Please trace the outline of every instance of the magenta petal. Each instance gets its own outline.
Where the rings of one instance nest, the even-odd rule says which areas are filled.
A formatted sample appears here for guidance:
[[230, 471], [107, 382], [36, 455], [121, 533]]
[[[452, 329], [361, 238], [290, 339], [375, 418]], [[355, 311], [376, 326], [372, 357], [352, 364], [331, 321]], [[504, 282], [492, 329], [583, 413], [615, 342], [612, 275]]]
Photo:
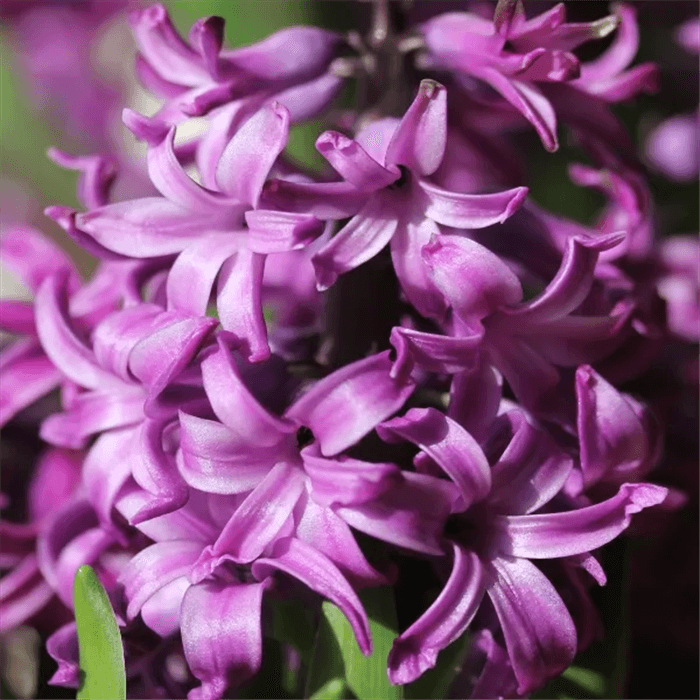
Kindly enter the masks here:
[[315, 502], [323, 506], [340, 505], [352, 505], [366, 502], [379, 496], [397, 484], [401, 479], [401, 472], [396, 465], [388, 463], [371, 463], [342, 456], [331, 459], [321, 457], [316, 443], [303, 450], [301, 454], [305, 472], [310, 477], [311, 495]]
[[516, 409], [509, 412], [499, 419], [504, 423], [508, 422], [513, 433], [510, 441], [492, 470], [493, 485], [490, 501], [496, 511], [511, 514], [530, 513], [537, 510], [550, 501], [562, 488], [573, 466], [572, 460], [553, 443], [547, 435], [530, 424], [523, 412]]
[[224, 33], [224, 18], [216, 16], [199, 18], [191, 27], [188, 38], [190, 43], [198, 52], [203, 58], [208, 71], [212, 77], [218, 77], [218, 57], [223, 45]]
[[267, 339], [267, 331], [262, 306], [262, 288], [265, 260], [265, 256], [242, 248], [223, 264], [217, 283], [217, 308], [222, 327], [229, 332], [243, 346], [242, 351], [246, 353], [250, 362], [260, 362], [265, 360], [271, 355]]
[[450, 393], [450, 402], [448, 410], [448, 416], [464, 427], [479, 443], [483, 441], [491, 424], [498, 412], [502, 396], [502, 378], [499, 372], [492, 366], [488, 360], [482, 357], [474, 370], [461, 372], [453, 378]]
[[373, 257], [385, 247], [395, 232], [398, 221], [394, 211], [382, 196], [373, 196], [359, 213], [355, 216], [326, 244], [313, 256], [312, 261], [316, 274], [318, 290], [323, 291], [336, 282], [337, 276], [355, 268]]
[[49, 276], [37, 291], [35, 301], [37, 333], [45, 351], [56, 367], [80, 386], [92, 389], [102, 388], [122, 384], [120, 380], [99, 366], [92, 351], [77, 337], [72, 327], [68, 316], [67, 283], [67, 274]]
[[260, 559], [252, 564], [253, 575], [259, 579], [269, 576], [278, 570], [288, 574], [303, 582], [310, 588], [337, 605], [347, 618], [352, 628], [361, 651], [367, 656], [371, 655], [372, 647], [371, 635], [366, 614], [359, 599], [347, 581], [333, 563], [324, 555], [309, 545], [295, 538], [287, 538], [276, 543], [269, 558]]
[[120, 581], [124, 586], [125, 595], [128, 603], [127, 618], [131, 620], [138, 615], [144, 603], [160, 589], [175, 579], [188, 574], [192, 566], [203, 549], [200, 542], [185, 540], [174, 540], [154, 544], [143, 549], [130, 559], [120, 575]]
[[54, 148], [50, 148], [47, 152], [48, 157], [63, 168], [76, 170], [80, 173], [78, 181], [78, 199], [84, 207], [90, 209], [108, 204], [111, 190], [117, 174], [117, 165], [113, 158], [101, 155], [81, 156], [73, 156]]
[[0, 238], [0, 263], [22, 280], [31, 291], [36, 292], [41, 284], [49, 275], [66, 270], [70, 274], [69, 287], [73, 292], [78, 285], [79, 277], [73, 265], [64, 252], [38, 231], [28, 226], [18, 225], [5, 229]]
[[57, 629], [46, 641], [46, 652], [58, 663], [58, 668], [48, 682], [48, 684], [76, 688], [80, 685], [79, 654], [76, 623], [71, 622]]
[[400, 174], [397, 168], [393, 166], [386, 168], [369, 155], [358, 142], [335, 131], [326, 131], [316, 140], [316, 148], [329, 162], [345, 181], [352, 183], [359, 191], [372, 192], [382, 189], [397, 180]]
[[567, 315], [577, 308], [589, 293], [593, 281], [595, 268], [600, 252], [618, 245], [623, 238], [623, 234], [607, 234], [594, 239], [586, 239], [582, 237], [572, 237], [569, 241], [558, 272], [543, 292], [534, 299], [513, 309], [502, 310], [511, 325], [517, 320], [528, 324], [555, 320]]
[[581, 455], [581, 466], [586, 487], [602, 479], [618, 476], [625, 478], [638, 476], [653, 466], [655, 456], [653, 446], [658, 438], [649, 410], [630, 397], [619, 392], [588, 366], [581, 366], [576, 373], [576, 388], [578, 407], [577, 421]]
[[445, 87], [433, 80], [427, 79], [421, 81], [417, 95], [401, 120], [390, 142], [386, 154], [385, 163], [402, 165], [422, 176], [428, 176], [435, 172], [442, 161], [447, 141], [447, 92]]
[[365, 204], [368, 198], [368, 193], [359, 191], [350, 182], [312, 183], [274, 179], [266, 183], [260, 206], [290, 212], [311, 214], [322, 220], [330, 220], [344, 219], [355, 215]]
[[29, 554], [16, 566], [0, 579], [0, 632], [5, 632], [24, 623], [45, 607], [48, 602], [54, 597], [54, 591], [44, 579], [38, 567], [35, 554]]
[[185, 482], [195, 488], [209, 493], [226, 494], [244, 493], [256, 487], [269, 471], [276, 461], [275, 452], [267, 447], [256, 447], [255, 443], [244, 439], [226, 426], [220, 423], [196, 417], [180, 412], [180, 430], [181, 452], [178, 458], [178, 468]]
[[215, 414], [237, 436], [239, 441], [247, 442], [249, 446], [271, 447], [277, 444], [296, 429], [295, 422], [283, 418], [279, 418], [269, 413], [253, 396], [243, 382], [231, 352], [220, 337], [217, 350], [208, 355], [201, 363], [204, 386]]
[[616, 537], [629, 526], [633, 515], [649, 507], [660, 504], [665, 499], [668, 492], [667, 488], [645, 483], [633, 484], [623, 484], [616, 495], [598, 504], [565, 512], [499, 517], [499, 526], [503, 532], [499, 544], [504, 552], [513, 556], [536, 559], [564, 557], [591, 551], [600, 547]]
[[290, 122], [294, 124], [314, 118], [326, 109], [334, 100], [344, 85], [344, 78], [331, 72], [327, 72], [309, 82], [294, 86], [276, 94], [275, 99], [287, 108], [290, 114]]
[[399, 437], [414, 443], [434, 460], [450, 477], [458, 487], [462, 496], [465, 511], [473, 503], [484, 499], [489, 493], [491, 486], [491, 472], [487, 459], [478, 444], [459, 424], [433, 408], [421, 409], [415, 408], [410, 410], [402, 417], [397, 417], [378, 426], [377, 431], [381, 437]]
[[416, 552], [440, 556], [444, 554], [441, 544], [445, 521], [460, 499], [460, 494], [450, 481], [419, 473], [403, 472], [403, 482], [388, 491], [379, 498], [360, 505], [335, 507], [335, 512], [352, 527], [373, 537]]
[[332, 456], [352, 445], [401, 407], [414, 389], [412, 381], [399, 382], [390, 378], [391, 362], [388, 351], [355, 362], [336, 371], [318, 382], [288, 409], [285, 416], [311, 429], [319, 443], [323, 456]]
[[392, 368], [392, 377], [399, 377], [408, 376], [414, 363], [429, 371], [436, 372], [455, 373], [466, 368], [473, 368], [477, 361], [480, 346], [483, 339], [483, 331], [467, 337], [459, 337], [445, 336], [421, 332], [406, 328], [395, 327], [391, 333], [391, 342], [397, 352], [397, 358]]
[[418, 185], [427, 198], [427, 207], [425, 211], [425, 215], [440, 224], [457, 228], [477, 229], [486, 227], [497, 223], [502, 223], [516, 212], [527, 196], [528, 189], [524, 187], [519, 187], [491, 194], [465, 194], [448, 191], [422, 179]]
[[267, 586], [266, 582], [255, 584], [234, 584], [216, 581], [206, 581], [188, 588], [183, 600], [181, 610], [181, 629], [184, 652], [189, 668], [202, 685], [188, 692], [188, 700], [217, 700], [223, 697], [228, 686], [242, 684], [258, 671], [262, 660], [261, 608], [263, 592]]
[[531, 692], [543, 685], [545, 681], [561, 673], [573, 660], [576, 650], [576, 629], [567, 609], [553, 585], [532, 563], [524, 559], [497, 558], [492, 561], [494, 579], [487, 591], [496, 610], [504, 635], [508, 652], [518, 683], [518, 692], [523, 694]]
[[[22, 347], [18, 347], [16, 355], [1, 366], [2, 378], [0, 385], [0, 426], [2, 426], [20, 411], [51, 391], [58, 386], [62, 378], [61, 372], [57, 369], [35, 340], [31, 339], [26, 342], [22, 340]], [[9, 349], [5, 348], [2, 353], [7, 353]]]
[[410, 683], [436, 664], [438, 653], [461, 636], [470, 624], [480, 605], [486, 586], [482, 564], [476, 554], [453, 544], [454, 560], [451, 574], [440, 594], [423, 615], [396, 639], [388, 658], [388, 672], [390, 681], [395, 684]]
[[326, 556], [338, 567], [354, 588], [369, 586], [386, 585], [387, 579], [370, 565], [356, 542], [348, 525], [329, 508], [318, 505], [312, 499], [305, 504], [303, 514], [297, 525], [295, 536]]
[[189, 579], [184, 575], [169, 582], [152, 595], [143, 605], [141, 609], [141, 616], [145, 625], [162, 637], [166, 638], [178, 633], [180, 629], [180, 619], [182, 602], [185, 594], [191, 585]]
[[288, 251], [302, 248], [320, 236], [323, 232], [325, 227], [323, 222], [310, 215], [264, 210], [247, 211], [245, 217], [248, 227], [247, 234], [247, 245], [249, 249], [257, 253], [268, 254]]
[[192, 574], [192, 581], [201, 580], [218, 562], [217, 558], [223, 556], [238, 563], [247, 563], [256, 559], [278, 534], [291, 514], [304, 489], [304, 475], [297, 465], [287, 462], [278, 462], [236, 510], [227, 523], [214, 545], [206, 549]]
[[33, 306], [32, 302], [28, 301], [9, 299], [0, 299], [0, 330], [17, 335], [35, 335], [35, 328]]
[[275, 161], [286, 145], [289, 127], [289, 111], [281, 104], [274, 102], [265, 106], [248, 120], [237, 132], [223, 151], [216, 172], [217, 182], [221, 190], [243, 204], [256, 207], [264, 183]]
[[433, 282], [459, 317], [465, 320], [483, 318], [502, 306], [517, 303], [522, 297], [522, 289], [519, 279], [499, 257], [483, 246], [470, 239], [454, 235], [442, 235], [423, 248], [423, 256], [430, 276]]

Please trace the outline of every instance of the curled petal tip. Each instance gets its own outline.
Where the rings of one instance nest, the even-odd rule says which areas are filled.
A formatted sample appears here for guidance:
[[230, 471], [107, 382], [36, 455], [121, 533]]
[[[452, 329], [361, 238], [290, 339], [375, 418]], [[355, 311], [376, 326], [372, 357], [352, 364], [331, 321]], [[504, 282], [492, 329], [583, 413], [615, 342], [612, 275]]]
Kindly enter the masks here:
[[134, 135], [137, 139], [146, 141], [150, 145], [156, 145], [164, 140], [170, 131], [170, 127], [160, 120], [147, 117], [129, 108], [125, 108], [122, 112], [122, 120], [125, 125]]
[[437, 97], [440, 93], [445, 91], [445, 87], [438, 82], [432, 79], [423, 79], [420, 84], [419, 91], [421, 93], [430, 99]]
[[505, 211], [501, 220], [501, 223], [509, 218], [521, 207], [529, 192], [529, 188], [525, 187], [519, 187], [514, 190], [514, 195], [506, 207]]

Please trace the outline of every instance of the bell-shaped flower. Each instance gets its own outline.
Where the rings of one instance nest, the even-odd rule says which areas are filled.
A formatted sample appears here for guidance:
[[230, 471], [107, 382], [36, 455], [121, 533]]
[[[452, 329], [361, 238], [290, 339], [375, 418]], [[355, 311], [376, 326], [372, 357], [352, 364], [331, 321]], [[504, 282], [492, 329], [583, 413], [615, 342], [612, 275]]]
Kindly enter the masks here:
[[523, 413], [515, 409], [497, 418], [482, 446], [455, 420], [434, 409], [411, 409], [405, 416], [387, 421], [377, 428], [381, 436], [390, 441], [407, 440], [417, 445], [425, 456], [447, 474], [461, 492], [445, 531], [453, 550], [453, 568], [442, 592], [425, 613], [397, 638], [389, 657], [389, 676], [393, 683], [409, 683], [435, 664], [439, 652], [466, 631], [482, 603], [484, 595], [488, 595], [498, 618], [520, 693], [529, 693], [571, 664], [577, 649], [576, 626], [555, 587], [532, 561], [584, 556], [613, 539], [629, 526], [633, 514], [664, 501], [667, 489], [649, 484], [623, 484], [615, 496], [593, 506], [558, 512], [541, 512], [563, 488], [571, 470], [573, 461], [556, 447], [544, 433], [530, 424]]
[[353, 140], [337, 132], [324, 132], [316, 142], [317, 148], [344, 180], [339, 182], [309, 184], [273, 179], [266, 187], [262, 201], [288, 211], [309, 213], [326, 220], [352, 217], [313, 258], [319, 289], [327, 289], [342, 274], [371, 259], [389, 243], [395, 271], [407, 298], [425, 316], [441, 319], [446, 309], [442, 298], [428, 278], [420, 253], [421, 248], [440, 232], [439, 225], [463, 228], [478, 228], [504, 221], [519, 207], [528, 192], [522, 187], [492, 194], [472, 195], [443, 190], [428, 179], [442, 163], [447, 141], [447, 105], [445, 87], [431, 80], [423, 80], [418, 94], [400, 122], [387, 118], [366, 127]]

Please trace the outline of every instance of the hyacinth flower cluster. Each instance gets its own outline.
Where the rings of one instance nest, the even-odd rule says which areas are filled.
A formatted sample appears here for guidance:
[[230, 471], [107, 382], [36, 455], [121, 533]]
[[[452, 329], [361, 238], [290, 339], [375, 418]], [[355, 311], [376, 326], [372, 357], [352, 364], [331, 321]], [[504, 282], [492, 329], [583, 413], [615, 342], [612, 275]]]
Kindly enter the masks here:
[[[131, 199], [114, 198], [120, 159], [115, 153], [48, 153], [56, 165], [78, 173], [79, 209], [55, 204], [45, 213], [100, 263], [87, 281], [63, 252], [28, 224], [7, 228], [0, 239], [0, 262], [24, 281], [33, 299], [0, 301], [0, 326], [12, 338], [0, 349], [0, 421], [3, 426], [32, 406], [43, 406], [38, 433], [47, 446], [26, 489], [27, 522], [1, 522], [0, 632], [41, 618], [50, 633], [46, 648], [59, 666], [51, 682], [77, 688], [81, 676], [71, 591], [77, 567], [91, 564], [107, 591], [122, 632], [130, 697], [236, 697], [260, 672], [280, 606], [292, 606], [318, 626], [321, 600], [329, 601], [345, 615], [361, 653], [373, 655], [373, 637], [363, 596], [380, 587], [394, 589], [400, 624], [383, 666], [391, 685], [410, 685], [439, 663], [443, 650], [468, 636], [471, 649], [453, 683], [455, 697], [525, 697], [559, 675], [605, 630], [590, 590], [607, 582], [600, 548], [683, 507], [686, 494], [654, 482], [666, 431], [649, 398], [630, 394], [621, 385], [642, 376], [670, 348], [684, 358], [700, 337], [697, 238], [658, 239], [650, 190], [634, 144], [610, 106], [656, 90], [659, 75], [653, 63], [632, 64], [639, 44], [635, 7], [622, 3], [594, 22], [568, 22], [563, 3], [534, 16], [519, 0], [436, 15], [399, 29], [394, 5], [377, 0], [366, 36], [304, 26], [286, 28], [251, 46], [225, 49], [223, 19], [202, 17], [183, 39], [162, 5], [138, 6], [128, 17], [138, 51], [135, 73], [161, 105], [149, 116], [125, 107], [122, 123], [145, 147], [143, 192]], [[532, 200], [516, 134], [534, 129], [546, 151], [557, 151], [562, 128], [574, 137], [590, 163], [568, 165], [573, 184], [600, 192], [606, 201], [595, 223], [585, 225], [546, 210]], [[314, 144], [327, 165], [315, 170], [294, 160], [286, 146], [295, 126], [321, 118], [327, 126]], [[309, 674], [307, 651], [285, 643], [283, 664]], [[410, 603], [400, 599], [416, 561], [427, 570]], [[579, 60], [578, 46], [608, 37], [606, 49], [592, 61]], [[186, 141], [178, 133], [195, 118], [206, 125]], [[683, 367], [689, 392], [698, 375], [691, 362]]]

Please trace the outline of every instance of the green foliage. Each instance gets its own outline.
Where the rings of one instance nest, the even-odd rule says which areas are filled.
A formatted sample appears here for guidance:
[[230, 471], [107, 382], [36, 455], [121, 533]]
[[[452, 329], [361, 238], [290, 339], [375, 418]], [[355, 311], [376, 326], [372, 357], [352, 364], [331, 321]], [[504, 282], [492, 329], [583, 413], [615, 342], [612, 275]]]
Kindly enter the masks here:
[[73, 596], [79, 646], [81, 681], [77, 696], [78, 700], [123, 700], [126, 696], [126, 681], [124, 655], [121, 637], [112, 608], [106, 593], [92, 567], [83, 565], [76, 572], [73, 589]]

